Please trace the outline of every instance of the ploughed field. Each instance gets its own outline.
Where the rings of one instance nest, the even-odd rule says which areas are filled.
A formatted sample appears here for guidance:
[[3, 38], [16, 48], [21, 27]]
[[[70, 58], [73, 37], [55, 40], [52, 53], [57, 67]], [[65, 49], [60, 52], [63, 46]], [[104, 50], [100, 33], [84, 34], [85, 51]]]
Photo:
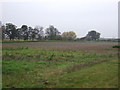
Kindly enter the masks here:
[[117, 43], [113, 42], [26, 42], [22, 43], [3, 43], [2, 46], [2, 71], [3, 75], [2, 78], [2, 82], [3, 88], [9, 87], [12, 88], [64, 88], [117, 88], [118, 86], [118, 50], [115, 48], [111, 48], [115, 45], [117, 45]]

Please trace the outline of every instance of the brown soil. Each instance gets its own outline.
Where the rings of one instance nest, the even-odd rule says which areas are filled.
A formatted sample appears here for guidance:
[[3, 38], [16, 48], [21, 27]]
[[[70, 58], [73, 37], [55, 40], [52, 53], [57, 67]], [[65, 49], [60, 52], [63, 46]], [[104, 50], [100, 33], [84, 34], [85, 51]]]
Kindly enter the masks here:
[[77, 51], [92, 52], [101, 53], [108, 53], [114, 50], [115, 51], [117, 51], [117, 49], [113, 49], [112, 47], [113, 45], [117, 45], [119, 43], [109, 42], [27, 42], [25, 43], [4, 43], [3, 42], [2, 47], [19, 47], [23, 46], [24, 48], [24, 46], [30, 48], [30, 47], [35, 48], [42, 48], [53, 49], [60, 50], [64, 50], [68, 49], [66, 50]]

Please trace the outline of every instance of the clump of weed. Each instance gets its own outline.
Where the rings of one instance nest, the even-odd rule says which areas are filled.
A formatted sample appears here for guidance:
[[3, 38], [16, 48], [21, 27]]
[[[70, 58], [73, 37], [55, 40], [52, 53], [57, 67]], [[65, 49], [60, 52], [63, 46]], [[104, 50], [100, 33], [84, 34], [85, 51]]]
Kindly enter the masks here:
[[55, 56], [54, 53], [53, 54], [52, 53], [48, 59], [49, 60], [53, 60], [54, 56]]
[[19, 50], [28, 49], [28, 47], [22, 47], [24, 46], [16, 48]]
[[75, 56], [71, 54], [66, 54], [66, 57], [69, 57], [73, 58]]
[[32, 57], [32, 55], [31, 54], [27, 54], [27, 57]]
[[40, 58], [41, 56], [42, 55], [38, 54], [37, 53], [36, 58]]
[[4, 56], [8, 56], [9, 55], [8, 52], [7, 53], [6, 51]]
[[12, 59], [15, 59], [15, 55], [10, 53], [6, 52], [4, 56], [6, 56]]

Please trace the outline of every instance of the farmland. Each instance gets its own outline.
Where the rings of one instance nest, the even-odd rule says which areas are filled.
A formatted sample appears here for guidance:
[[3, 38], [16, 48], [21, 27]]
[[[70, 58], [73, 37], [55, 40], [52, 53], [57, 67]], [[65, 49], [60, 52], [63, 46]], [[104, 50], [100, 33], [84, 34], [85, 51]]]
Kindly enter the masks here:
[[2, 46], [2, 74], [3, 72], [2, 80], [3, 88], [54, 88], [117, 88], [118, 86], [118, 51], [116, 48], [112, 48], [113, 46], [118, 44], [115, 42], [25, 42], [21, 43], [3, 43]]

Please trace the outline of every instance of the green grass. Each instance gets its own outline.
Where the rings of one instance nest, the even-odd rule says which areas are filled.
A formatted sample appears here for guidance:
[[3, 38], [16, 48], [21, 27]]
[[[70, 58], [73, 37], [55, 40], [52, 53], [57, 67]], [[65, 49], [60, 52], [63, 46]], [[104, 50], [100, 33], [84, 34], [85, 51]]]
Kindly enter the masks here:
[[[91, 66], [93, 67], [88, 67], [84, 69], [80, 70], [75, 71], [77, 72], [67, 73], [61, 76], [56, 77], [59, 78], [58, 80], [60, 84], [58, 84], [54, 87], [62, 87], [62, 86], [66, 87], [81, 88], [90, 88], [90, 87], [94, 88], [98, 87], [96, 88], [112, 88], [117, 86], [117, 83], [116, 83], [118, 79], [117, 77], [116, 79], [117, 75], [117, 71], [116, 69], [117, 65], [115, 66], [114, 67], [113, 66], [113, 65], [107, 62], [103, 63], [100, 63], [102, 64]], [[112, 67], [114, 68], [111, 68], [113, 69], [107, 67]], [[116, 77], [113, 76], [116, 75]], [[54, 81], [53, 79], [52, 81]]]
[[119, 85], [117, 85], [118, 77], [117, 79], [118, 72], [117, 65], [118, 67], [117, 60], [117, 55], [114, 53], [109, 53], [111, 54], [105, 53], [88, 53], [83, 51], [79, 51], [63, 50], [47, 49], [43, 48], [39, 48], [19, 47], [10, 47], [12, 48], [7, 47], [3, 47], [3, 51], [2, 70], [3, 75], [2, 80], [3, 88], [9, 88], [13, 87], [20, 88], [29, 88], [27, 87], [34, 88], [86, 88], [84, 87], [91, 88], [115, 88]]

